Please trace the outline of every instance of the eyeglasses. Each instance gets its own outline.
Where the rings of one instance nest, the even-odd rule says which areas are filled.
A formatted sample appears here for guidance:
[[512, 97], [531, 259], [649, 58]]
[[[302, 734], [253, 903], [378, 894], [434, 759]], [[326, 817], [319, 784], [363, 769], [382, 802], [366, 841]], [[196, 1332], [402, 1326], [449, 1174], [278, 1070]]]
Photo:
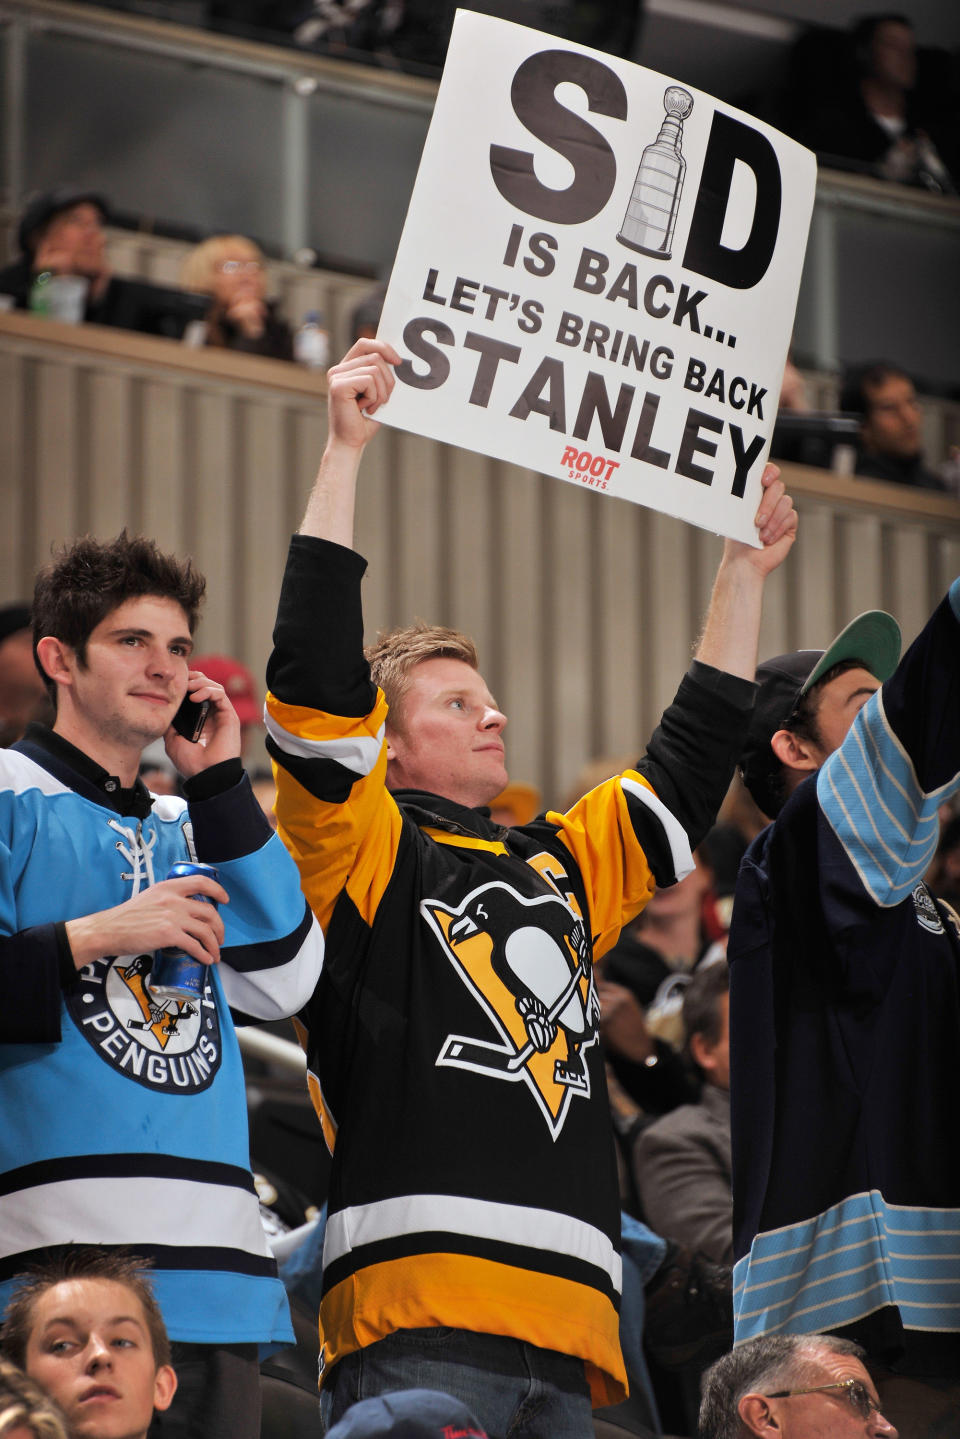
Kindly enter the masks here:
[[780, 1391], [763, 1396], [770, 1399], [837, 1390], [841, 1390], [855, 1412], [866, 1421], [874, 1411], [880, 1413], [879, 1402], [874, 1401], [863, 1382], [856, 1379], [848, 1379], [830, 1384], [801, 1389]]
[[263, 265], [258, 261], [253, 260], [247, 261], [227, 260], [217, 264], [216, 268], [224, 274], [258, 273], [263, 270]]

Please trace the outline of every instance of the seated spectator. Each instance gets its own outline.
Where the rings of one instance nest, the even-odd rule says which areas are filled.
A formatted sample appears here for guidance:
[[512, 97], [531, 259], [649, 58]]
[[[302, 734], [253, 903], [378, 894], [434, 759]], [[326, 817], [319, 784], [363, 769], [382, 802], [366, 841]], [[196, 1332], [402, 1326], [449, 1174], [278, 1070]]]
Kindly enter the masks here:
[[622, 930], [617, 944], [606, 957], [605, 975], [628, 985], [645, 1008], [654, 1002], [663, 982], [676, 973], [689, 973], [702, 961], [712, 942], [702, 931], [703, 902], [711, 883], [710, 873], [697, 852], [694, 871], [678, 884], [657, 891], [639, 918]]
[[719, 961], [696, 973], [683, 994], [683, 1018], [687, 1052], [704, 1080], [699, 1103], [679, 1106], [638, 1133], [633, 1152], [634, 1176], [645, 1219], [658, 1234], [705, 1254], [716, 1263], [733, 1263], [729, 1073], [729, 982], [726, 961]]
[[29, 607], [19, 602], [0, 607], [0, 747], [7, 747], [21, 737], [31, 721], [49, 722], [52, 718], [52, 709], [42, 680], [33, 658], [32, 633]]
[[114, 276], [107, 261], [105, 224], [109, 217], [107, 203], [102, 196], [75, 186], [61, 186], [38, 195], [26, 208], [18, 228], [19, 258], [0, 272], [0, 294], [12, 295], [16, 307], [50, 313], [49, 280], [59, 276], [78, 277], [87, 284], [85, 303], [77, 317], [87, 322], [180, 339], [189, 321], [202, 315], [203, 300], [180, 291], [141, 280]]
[[89, 281], [85, 319], [110, 324], [111, 301], [112, 277], [106, 258], [104, 225], [108, 214], [106, 201], [99, 194], [74, 186], [61, 186], [38, 195], [26, 208], [18, 228], [19, 258], [0, 272], [0, 293], [13, 295], [17, 309], [29, 309], [31, 292], [38, 277], [45, 274], [80, 276]]
[[885, 179], [922, 187], [939, 193], [956, 194], [956, 179], [949, 171], [955, 160], [956, 142], [937, 107], [943, 101], [937, 84], [917, 85], [917, 51], [913, 27], [907, 16], [889, 13], [861, 16], [851, 36], [852, 66], [845, 89], [823, 97], [800, 124], [797, 135], [829, 163], [846, 160]]
[[66, 1420], [52, 1399], [32, 1380], [10, 1361], [0, 1357], [0, 1439], [68, 1439]]
[[293, 340], [289, 325], [279, 316], [276, 302], [266, 298], [266, 276], [264, 255], [253, 241], [238, 235], [216, 235], [204, 241], [186, 256], [181, 267], [181, 283], [191, 291], [211, 296], [211, 302], [207, 317], [207, 345], [286, 360], [293, 360]]
[[926, 465], [921, 442], [921, 413], [913, 381], [902, 369], [883, 361], [874, 361], [850, 369], [845, 376], [840, 395], [840, 410], [860, 415], [860, 450], [855, 469], [856, 475], [940, 491], [946, 489], [939, 477]]
[[699, 1439], [748, 1439], [752, 1436], [778, 1436], [782, 1439], [825, 1439], [825, 1435], [867, 1439], [897, 1439], [897, 1431], [880, 1413], [875, 1387], [864, 1364], [864, 1350], [850, 1341], [826, 1335], [813, 1334], [801, 1336], [769, 1335], [747, 1341], [717, 1361], [704, 1375], [699, 1420]]
[[177, 1378], [170, 1362], [170, 1346], [162, 1316], [141, 1264], [132, 1258], [92, 1246], [68, 1248], [61, 1256], [20, 1276], [5, 1316], [0, 1344], [4, 1355], [18, 1364], [55, 1399], [68, 1420], [72, 1439], [145, 1439], [155, 1412], [168, 1410], [177, 1388]]

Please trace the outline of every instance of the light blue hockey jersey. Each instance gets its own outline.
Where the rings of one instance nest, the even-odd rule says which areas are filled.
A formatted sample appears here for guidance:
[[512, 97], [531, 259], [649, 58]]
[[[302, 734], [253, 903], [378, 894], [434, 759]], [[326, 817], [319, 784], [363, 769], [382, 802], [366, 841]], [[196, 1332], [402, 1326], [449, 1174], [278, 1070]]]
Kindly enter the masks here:
[[[244, 1080], [230, 1008], [249, 1018], [272, 1019], [295, 1013], [314, 990], [322, 959], [322, 937], [301, 893], [296, 868], [260, 813], [246, 779], [220, 795], [186, 806], [181, 799], [158, 796], [144, 819], [117, 813], [86, 778], [65, 765], [62, 742], [48, 750], [34, 738], [0, 754], [0, 1039], [0, 1047], [0, 1307], [8, 1300], [12, 1277], [52, 1245], [71, 1243], [123, 1245], [154, 1260], [156, 1290], [171, 1338], [192, 1343], [292, 1342], [286, 1297], [264, 1237], [251, 1175]], [[231, 902], [222, 909], [226, 932], [221, 964], [210, 968], [202, 1002], [156, 1001], [147, 988], [151, 955], [124, 955], [94, 962], [60, 988], [64, 972], [62, 922], [115, 906], [165, 877], [172, 863], [192, 856], [216, 865]]]

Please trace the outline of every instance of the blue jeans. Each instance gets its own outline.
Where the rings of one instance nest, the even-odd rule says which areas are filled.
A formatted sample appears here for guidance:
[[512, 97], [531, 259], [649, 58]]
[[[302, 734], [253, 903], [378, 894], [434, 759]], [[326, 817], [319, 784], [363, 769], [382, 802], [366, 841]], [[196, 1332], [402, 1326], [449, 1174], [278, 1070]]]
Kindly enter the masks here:
[[510, 1338], [449, 1328], [399, 1330], [379, 1341], [342, 1359], [331, 1373], [321, 1394], [321, 1415], [328, 1430], [354, 1402], [386, 1393], [420, 1387], [449, 1393], [468, 1406], [492, 1439], [594, 1439], [590, 1394], [581, 1360]]
[[659, 1431], [656, 1403], [643, 1349], [643, 1337], [645, 1317], [645, 1302], [644, 1289], [664, 1260], [667, 1249], [665, 1241], [627, 1213], [621, 1212], [621, 1244], [623, 1263], [623, 1276], [620, 1315], [620, 1342], [632, 1394], [639, 1386], [643, 1389], [655, 1427]]

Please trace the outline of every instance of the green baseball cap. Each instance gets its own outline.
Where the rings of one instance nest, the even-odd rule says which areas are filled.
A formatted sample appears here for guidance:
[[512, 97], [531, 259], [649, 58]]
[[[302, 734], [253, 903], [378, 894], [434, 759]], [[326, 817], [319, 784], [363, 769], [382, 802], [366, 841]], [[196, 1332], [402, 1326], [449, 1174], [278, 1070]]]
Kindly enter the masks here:
[[901, 633], [896, 620], [886, 612], [873, 610], [862, 613], [850, 622], [824, 651], [803, 650], [781, 655], [763, 662], [755, 672], [759, 689], [740, 760], [740, 767], [745, 785], [764, 814], [773, 817], [782, 805], [782, 788], [779, 782], [780, 765], [771, 747], [770, 740], [790, 717], [801, 698], [834, 666], [844, 660], [856, 660], [883, 683], [890, 678], [900, 661]]

